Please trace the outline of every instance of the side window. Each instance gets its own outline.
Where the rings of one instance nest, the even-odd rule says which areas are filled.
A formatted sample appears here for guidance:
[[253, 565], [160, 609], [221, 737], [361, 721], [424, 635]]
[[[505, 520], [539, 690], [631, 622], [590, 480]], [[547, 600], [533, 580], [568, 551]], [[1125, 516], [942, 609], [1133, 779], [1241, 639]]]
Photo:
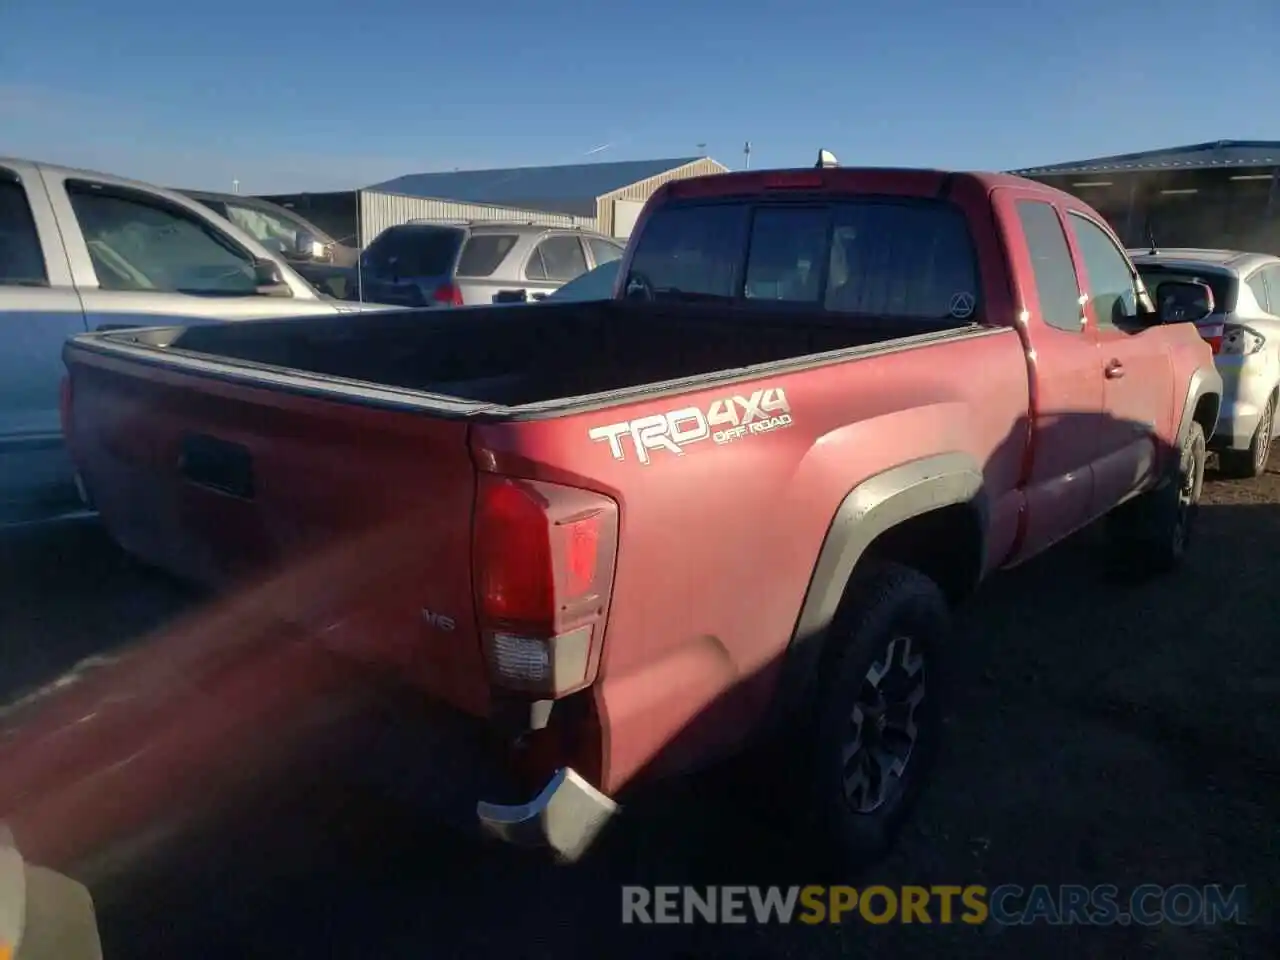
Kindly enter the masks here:
[[114, 291], [155, 292], [219, 295], [252, 295], [257, 291], [251, 257], [210, 226], [186, 212], [134, 194], [104, 190], [88, 183], [68, 181], [66, 186], [101, 288]]
[[269, 250], [278, 254], [297, 254], [297, 236], [299, 229], [297, 224], [266, 211], [253, 207], [229, 204], [226, 208], [226, 218], [236, 226], [243, 230]]
[[[574, 279], [586, 271], [587, 267], [584, 253], [578, 237], [571, 235], [561, 235], [547, 238], [540, 243], [532, 256], [526, 272], [529, 279], [545, 279], [553, 281], [566, 281]], [[542, 273], [538, 272], [538, 267], [542, 267]]]
[[1066, 238], [1056, 211], [1050, 204], [1039, 201], [1017, 201], [1016, 208], [1029, 250], [1043, 320], [1048, 325], [1064, 331], [1077, 332], [1082, 330], [1079, 286]]
[[[1263, 276], [1266, 271], [1260, 270], [1247, 279], [1246, 283], [1261, 309], [1266, 312], [1272, 313], [1269, 303], [1268, 288]], [[1275, 289], [1275, 281], [1280, 279], [1280, 277], [1274, 277], [1271, 286]]]
[[1104, 231], [1085, 217], [1072, 212], [1070, 216], [1088, 276], [1088, 286], [1095, 317], [1101, 326], [1116, 326], [1120, 321], [1138, 314], [1138, 302], [1134, 276], [1124, 255]]
[[1274, 265], [1264, 269], [1263, 273], [1266, 281], [1268, 298], [1263, 307], [1268, 313], [1274, 316], [1280, 316], [1280, 265]]
[[817, 303], [822, 295], [823, 269], [829, 254], [828, 235], [830, 212], [825, 208], [764, 207], [755, 210], [750, 231], [744, 297], [755, 299]]
[[623, 248], [616, 244], [595, 238], [586, 238], [597, 266], [620, 259], [623, 253]]
[[48, 281], [44, 257], [25, 190], [19, 181], [6, 178], [4, 172], [0, 170], [0, 286], [48, 286]]
[[474, 234], [466, 241], [459, 259], [456, 274], [461, 277], [489, 277], [495, 272], [517, 242], [518, 236], [509, 234]]

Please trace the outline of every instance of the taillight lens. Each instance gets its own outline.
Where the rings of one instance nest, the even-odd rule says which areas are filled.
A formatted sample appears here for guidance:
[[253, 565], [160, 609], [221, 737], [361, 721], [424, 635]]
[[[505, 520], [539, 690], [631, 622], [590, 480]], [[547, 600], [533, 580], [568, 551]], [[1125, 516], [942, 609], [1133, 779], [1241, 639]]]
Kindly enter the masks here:
[[1222, 355], [1233, 356], [1245, 356], [1255, 354], [1261, 351], [1265, 345], [1265, 337], [1254, 329], [1244, 325], [1227, 324], [1224, 328], [1222, 335], [1219, 340], [1219, 345], [1214, 352]]
[[618, 508], [614, 501], [599, 494], [557, 484], [481, 474], [478, 486], [473, 543], [474, 579], [478, 617], [494, 681], [504, 686], [552, 696], [565, 695], [590, 683], [606, 620], [617, 548]]
[[451, 283], [445, 283], [437, 287], [434, 291], [432, 297], [433, 302], [443, 305], [454, 306], [462, 306], [464, 303], [460, 288], [456, 285]]
[[1198, 324], [1197, 328], [1202, 338], [1210, 345], [1212, 352], [1216, 355], [1221, 351], [1224, 334], [1224, 324], [1220, 322]]

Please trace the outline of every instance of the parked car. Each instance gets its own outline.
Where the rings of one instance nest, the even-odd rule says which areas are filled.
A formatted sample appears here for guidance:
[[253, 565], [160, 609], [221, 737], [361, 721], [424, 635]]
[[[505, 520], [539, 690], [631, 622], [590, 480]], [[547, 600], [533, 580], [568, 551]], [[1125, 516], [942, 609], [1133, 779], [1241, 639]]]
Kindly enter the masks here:
[[79, 503], [59, 427], [59, 384], [62, 374], [61, 348], [68, 335], [104, 327], [319, 314], [329, 315], [366, 309], [326, 298], [247, 234], [199, 204], [172, 191], [108, 175], [0, 157], [0, 497], [0, 523], [37, 519], [75, 508]]
[[297, 213], [270, 201], [248, 196], [188, 190], [180, 192], [208, 207], [253, 237], [265, 248], [285, 260], [293, 269], [321, 291], [341, 299], [355, 300], [355, 268], [359, 255], [359, 248], [337, 240]]
[[[450, 745], [469, 762], [431, 780], [475, 798], [474, 816], [491, 834], [574, 858], [589, 846], [632, 786], [681, 772], [778, 734], [794, 738], [771, 774], [799, 816], [816, 818], [827, 833], [817, 848], [862, 861], [885, 851], [925, 781], [942, 732], [940, 655], [950, 647], [951, 609], [996, 570], [1020, 563], [1103, 514], [1124, 562], [1155, 570], [1177, 565], [1189, 543], [1223, 382], [1193, 323], [1161, 323], [1116, 237], [1098, 214], [1068, 194], [1008, 175], [821, 168], [721, 174], [666, 183], [650, 198], [627, 249], [617, 300], [470, 309], [466, 324], [433, 312], [82, 334], [68, 346], [65, 424], [78, 469], [108, 528], [124, 549], [180, 576], [217, 586], [281, 575], [287, 582], [222, 619], [257, 639], [277, 620], [369, 674], [413, 689], [412, 702], [444, 705], [433, 732], [408, 733], [415, 772]], [[91, 824], [91, 806], [41, 805], [0, 783], [0, 815], [32, 837], [57, 837], [56, 815]], [[174, 783], [139, 739], [114, 745], [140, 782]], [[5, 769], [48, 767], [35, 736], [4, 745]], [[89, 722], [59, 740], [67, 757], [76, 738], [99, 744]], [[167, 742], [193, 784], [192, 752]], [[268, 697], [275, 685], [242, 680], [236, 689]]]
[[[1267, 254], [1222, 250], [1176, 248], [1131, 252], [1149, 292], [1160, 302], [1167, 288], [1175, 301], [1189, 279], [1205, 284], [1212, 290], [1213, 314], [1200, 324], [1214, 351], [1216, 365], [1224, 381], [1224, 398], [1213, 445], [1218, 450], [1222, 471], [1238, 477], [1256, 477], [1265, 472], [1277, 428], [1277, 403], [1280, 398], [1280, 257]], [[1202, 305], [1192, 302], [1188, 308], [1199, 313]]]
[[528, 299], [540, 299], [596, 266], [620, 258], [625, 247], [617, 241], [589, 231], [527, 223], [486, 221], [465, 223], [413, 222], [384, 229], [368, 246], [363, 255], [361, 280], [365, 299], [407, 306], [460, 306], [509, 301], [513, 292], [524, 290]]

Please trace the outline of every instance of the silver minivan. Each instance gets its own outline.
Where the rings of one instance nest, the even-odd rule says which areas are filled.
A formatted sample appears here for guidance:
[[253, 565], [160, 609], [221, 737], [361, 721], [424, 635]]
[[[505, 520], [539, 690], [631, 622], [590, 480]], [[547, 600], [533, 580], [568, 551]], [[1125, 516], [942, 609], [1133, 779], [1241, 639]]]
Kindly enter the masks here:
[[624, 248], [622, 242], [588, 230], [523, 223], [489, 221], [458, 223], [416, 221], [387, 228], [370, 243], [362, 255], [359, 280], [363, 300], [413, 307], [478, 305], [521, 299], [540, 299], [599, 265], [621, 258]]

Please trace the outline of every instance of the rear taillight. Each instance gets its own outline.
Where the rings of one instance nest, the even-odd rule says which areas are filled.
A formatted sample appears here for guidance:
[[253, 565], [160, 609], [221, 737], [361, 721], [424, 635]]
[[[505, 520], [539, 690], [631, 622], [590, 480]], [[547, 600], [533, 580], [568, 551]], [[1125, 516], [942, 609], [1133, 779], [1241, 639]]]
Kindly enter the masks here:
[[1217, 354], [1232, 356], [1246, 356], [1256, 354], [1262, 350], [1266, 342], [1262, 334], [1250, 327], [1244, 325], [1226, 324], [1219, 339], [1219, 344], [1213, 351]]
[[461, 306], [465, 304], [460, 290], [457, 285], [450, 283], [445, 283], [437, 287], [434, 291], [432, 297], [433, 302], [441, 305], [454, 306]]
[[473, 542], [474, 580], [478, 618], [493, 679], [502, 686], [556, 697], [572, 692], [590, 683], [599, 654], [611, 591], [618, 538], [618, 506], [613, 500], [592, 492], [546, 482], [509, 478], [482, 473], [479, 478]]
[[1211, 346], [1212, 352], [1216, 355], [1221, 351], [1224, 335], [1224, 322], [1212, 322], [1196, 325], [1201, 337]]

